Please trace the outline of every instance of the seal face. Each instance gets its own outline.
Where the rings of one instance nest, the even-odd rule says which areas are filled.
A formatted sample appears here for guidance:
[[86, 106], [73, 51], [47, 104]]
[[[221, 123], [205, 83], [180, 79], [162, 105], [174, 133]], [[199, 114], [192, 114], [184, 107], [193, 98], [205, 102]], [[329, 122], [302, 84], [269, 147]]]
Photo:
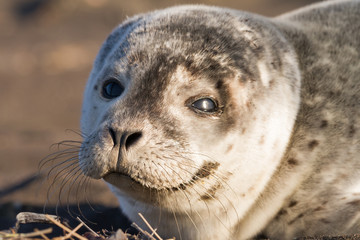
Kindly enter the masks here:
[[[303, 128], [312, 122], [301, 123], [312, 112], [302, 102], [312, 80], [307, 71], [301, 57], [309, 59], [317, 53], [311, 51], [311, 39], [306, 38], [306, 31], [295, 27], [298, 13], [291, 17], [283, 16], [273, 20], [243, 12], [207, 6], [180, 6], [130, 18], [114, 30], [103, 45], [95, 61], [85, 92], [81, 123], [85, 136], [79, 156], [79, 163], [85, 175], [97, 179], [103, 178], [118, 197], [122, 210], [130, 219], [139, 223], [138, 211], [143, 214], [162, 236], [183, 239], [203, 239], [250, 238], [273, 223], [275, 227], [266, 233], [279, 238], [294, 236], [302, 231], [300, 227], [288, 232], [278, 227], [285, 222], [279, 216], [272, 220], [287, 203], [298, 185], [307, 180], [315, 161], [325, 161], [315, 153], [320, 145], [327, 144], [313, 138], [304, 150], [303, 141], [308, 138], [310, 129]], [[301, 47], [300, 42], [309, 50], [309, 56], [301, 56]], [[329, 120], [322, 120], [323, 129], [328, 128]], [[353, 148], [353, 156], [359, 156], [359, 151]], [[354, 136], [359, 123], [353, 124]], [[353, 144], [359, 143], [359, 138], [353, 137]], [[359, 3], [352, 3], [359, 9]], [[306, 155], [311, 159], [306, 162]]]

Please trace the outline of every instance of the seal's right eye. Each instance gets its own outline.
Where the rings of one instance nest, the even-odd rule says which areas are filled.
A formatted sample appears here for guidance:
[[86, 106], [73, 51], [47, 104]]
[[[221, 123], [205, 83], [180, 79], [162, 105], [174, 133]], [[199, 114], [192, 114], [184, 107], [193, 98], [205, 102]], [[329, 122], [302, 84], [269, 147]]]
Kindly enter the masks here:
[[102, 95], [104, 98], [111, 99], [115, 98], [121, 95], [124, 90], [124, 88], [117, 79], [109, 79], [103, 84], [102, 91]]
[[218, 110], [217, 105], [215, 101], [211, 98], [202, 98], [197, 100], [191, 104], [191, 107], [199, 111], [207, 113], [212, 113]]

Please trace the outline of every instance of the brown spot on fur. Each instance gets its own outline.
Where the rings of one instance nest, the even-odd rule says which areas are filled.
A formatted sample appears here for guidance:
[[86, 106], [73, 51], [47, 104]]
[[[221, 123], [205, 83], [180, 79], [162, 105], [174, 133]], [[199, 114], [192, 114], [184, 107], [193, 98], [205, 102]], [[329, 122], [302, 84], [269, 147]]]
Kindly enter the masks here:
[[233, 144], [229, 144], [228, 149], [227, 147], [226, 153], [230, 152], [232, 150], [233, 146]]
[[283, 209], [281, 209], [278, 213], [275, 218], [275, 220], [279, 220], [279, 218], [283, 215], [287, 214], [287, 211]]
[[330, 91], [328, 97], [330, 98], [339, 97], [341, 94], [341, 92], [339, 91]]
[[326, 128], [328, 125], [328, 121], [326, 120], [322, 120], [320, 126], [320, 128]]
[[260, 139], [259, 144], [264, 144], [264, 142], [265, 136], [263, 134]]
[[217, 81], [215, 88], [216, 87], [218, 89], [219, 89], [223, 86], [223, 82], [224, 81], [221, 80]]
[[247, 82], [247, 79], [243, 77], [238, 77], [237, 79], [240, 85], [241, 86], [245, 85], [243, 84]]
[[313, 140], [308, 143], [308, 147], [311, 151], [312, 150], [319, 145], [319, 142], [317, 140]]
[[209, 193], [207, 193], [203, 195], [199, 198], [202, 200], [208, 200], [212, 198], [213, 196]]
[[348, 136], [351, 137], [353, 137], [356, 131], [354, 125], [351, 125], [349, 128], [349, 132]]
[[269, 88], [272, 89], [274, 85], [275, 82], [274, 79], [271, 79], [269, 82]]
[[286, 210], [282, 209], [281, 209], [278, 214], [279, 215], [284, 215], [288, 212]]
[[289, 225], [293, 224], [294, 222], [302, 218], [304, 215], [302, 212], [301, 214], [300, 214], [294, 218], [294, 219], [289, 222]]
[[322, 206], [320, 206], [316, 208], [315, 207], [314, 211], [320, 211], [326, 209]]
[[348, 204], [357, 206], [360, 205], [360, 199], [356, 200], [346, 203]]
[[289, 203], [289, 206], [290, 208], [296, 206], [298, 202], [293, 200]]
[[298, 165], [299, 163], [297, 159], [293, 158], [289, 158], [288, 160], [288, 164], [294, 166]]
[[221, 185], [219, 184], [217, 184], [213, 186], [206, 192], [207, 193], [203, 195], [199, 198], [202, 200], [206, 200], [213, 199], [215, 198], [215, 194], [218, 189], [219, 189]]
[[340, 81], [344, 82], [344, 83], [348, 81], [348, 79], [341, 76], [339, 78]]
[[246, 104], [245, 104], [248, 110], [252, 108], [253, 104], [251, 101], [247, 101]]
[[331, 223], [329, 220], [325, 219], [320, 219], [321, 222], [327, 224]]
[[195, 175], [194, 179], [204, 178], [208, 176], [212, 173], [218, 168], [220, 164], [216, 162], [206, 162]]

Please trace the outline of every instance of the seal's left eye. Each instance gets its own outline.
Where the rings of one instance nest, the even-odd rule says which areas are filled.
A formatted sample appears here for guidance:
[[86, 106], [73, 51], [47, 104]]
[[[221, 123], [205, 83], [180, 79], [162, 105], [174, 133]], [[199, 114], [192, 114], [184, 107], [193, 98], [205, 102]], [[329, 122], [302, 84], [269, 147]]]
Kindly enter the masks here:
[[121, 95], [124, 90], [124, 88], [120, 83], [120, 82], [115, 79], [110, 79], [104, 83], [102, 90], [102, 95], [104, 98], [111, 99], [115, 98]]
[[201, 98], [203, 99], [199, 99], [192, 103], [191, 106], [197, 110], [199, 110], [203, 112], [215, 112], [217, 109], [217, 105], [215, 101], [213, 99], [209, 98]]

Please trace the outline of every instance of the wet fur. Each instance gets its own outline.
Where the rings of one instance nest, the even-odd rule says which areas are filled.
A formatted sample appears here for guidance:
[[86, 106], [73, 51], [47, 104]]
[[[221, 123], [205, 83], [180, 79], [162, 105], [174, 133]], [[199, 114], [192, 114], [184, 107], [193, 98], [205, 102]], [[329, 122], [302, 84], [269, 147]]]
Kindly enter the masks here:
[[[360, 109], [360, 52], [360, 1], [328, 1], [271, 19], [239, 11], [203, 6], [185, 6], [172, 8], [130, 18], [113, 31], [100, 50], [86, 88], [82, 116], [82, 130], [86, 136], [80, 150], [80, 165], [85, 175], [94, 178], [105, 178], [119, 199], [121, 209], [131, 220], [141, 223], [138, 212], [142, 213], [162, 236], [186, 239], [239, 239], [250, 238], [261, 232], [274, 239], [288, 239], [298, 236], [329, 234], [348, 234], [357, 232], [360, 227], [360, 161]], [[101, 97], [102, 83], [110, 77], [116, 77], [126, 89], [117, 99], [107, 100]], [[195, 112], [189, 106], [193, 100], [203, 96], [210, 96], [217, 100], [219, 109], [212, 115]], [[120, 135], [128, 131], [139, 131], [143, 133], [139, 141], [126, 151], [112, 140], [110, 128]], [[112, 172], [122, 173], [120, 178], [106, 178]]]

